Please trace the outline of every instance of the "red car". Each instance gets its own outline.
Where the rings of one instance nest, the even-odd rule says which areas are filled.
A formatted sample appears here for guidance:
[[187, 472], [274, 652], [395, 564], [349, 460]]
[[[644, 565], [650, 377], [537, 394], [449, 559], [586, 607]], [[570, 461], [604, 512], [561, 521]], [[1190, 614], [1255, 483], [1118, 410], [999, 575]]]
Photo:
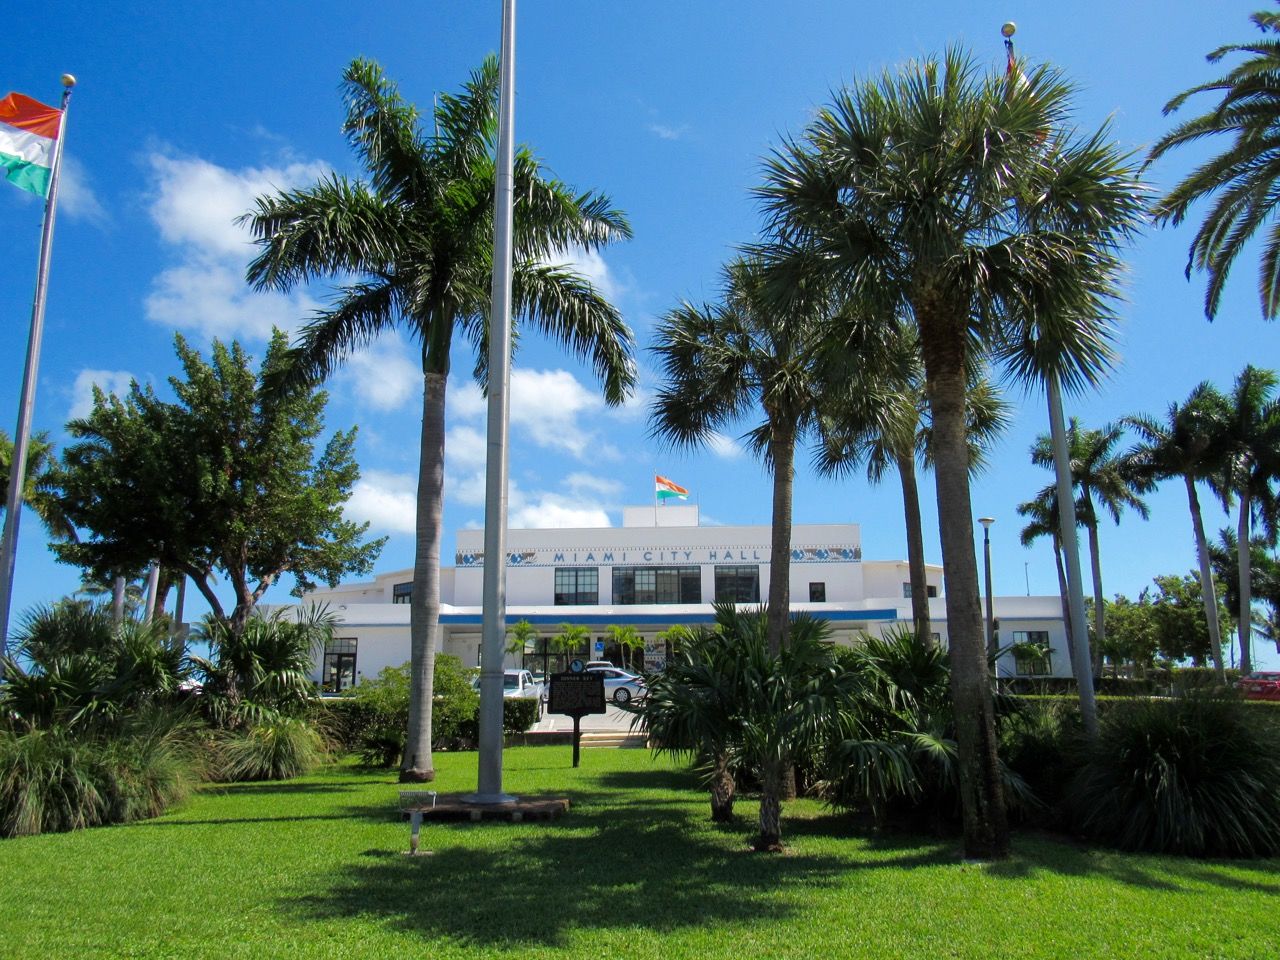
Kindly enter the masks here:
[[1255, 671], [1242, 678], [1236, 685], [1246, 699], [1265, 700], [1280, 700], [1280, 672]]

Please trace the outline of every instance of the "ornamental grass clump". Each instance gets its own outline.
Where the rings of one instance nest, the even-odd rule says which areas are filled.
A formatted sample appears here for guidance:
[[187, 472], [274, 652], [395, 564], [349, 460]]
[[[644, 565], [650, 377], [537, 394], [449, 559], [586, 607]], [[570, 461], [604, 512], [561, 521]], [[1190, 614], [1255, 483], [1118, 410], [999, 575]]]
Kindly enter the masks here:
[[275, 715], [263, 717], [248, 727], [220, 732], [214, 740], [218, 779], [229, 782], [291, 779], [309, 773], [329, 758], [327, 743], [321, 733], [303, 718]]
[[1114, 706], [1105, 714], [1098, 739], [1084, 748], [1083, 762], [1068, 790], [1066, 801], [1076, 827], [1090, 837], [1125, 849], [1202, 856], [1255, 857], [1280, 853], [1280, 748], [1243, 704], [1233, 699], [1189, 696], [1172, 700], [1142, 700]]

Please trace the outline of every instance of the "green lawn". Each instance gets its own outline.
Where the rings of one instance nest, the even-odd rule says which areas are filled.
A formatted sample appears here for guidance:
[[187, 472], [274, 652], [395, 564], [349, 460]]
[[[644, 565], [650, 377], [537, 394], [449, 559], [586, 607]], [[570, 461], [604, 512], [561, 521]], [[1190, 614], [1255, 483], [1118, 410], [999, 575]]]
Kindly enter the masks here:
[[[460, 957], [726, 957], [1055, 957], [1266, 957], [1280, 949], [1280, 862], [1224, 863], [1122, 855], [1020, 836], [1015, 859], [996, 866], [961, 865], [954, 844], [924, 838], [855, 836], [848, 822], [805, 800], [786, 806], [789, 854], [777, 857], [747, 852], [754, 802], [738, 805], [746, 821], [731, 829], [715, 828], [689, 774], [642, 751], [585, 750], [581, 770], [570, 770], [568, 747], [508, 750], [506, 786], [516, 792], [562, 792], [574, 798], [571, 814], [555, 824], [428, 824], [423, 840], [433, 857], [406, 858], [408, 827], [393, 815], [397, 786], [389, 775], [339, 767], [298, 782], [209, 788], [180, 811], [159, 820], [74, 834], [0, 841], [0, 957], [235, 957], [449, 958]], [[437, 755], [441, 791], [473, 789], [475, 754]]]

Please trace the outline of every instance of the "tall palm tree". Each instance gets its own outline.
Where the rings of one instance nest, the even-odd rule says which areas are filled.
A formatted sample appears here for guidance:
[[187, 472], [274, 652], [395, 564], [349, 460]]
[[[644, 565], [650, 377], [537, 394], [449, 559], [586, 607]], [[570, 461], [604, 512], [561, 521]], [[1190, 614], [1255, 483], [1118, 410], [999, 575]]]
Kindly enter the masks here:
[[1225, 426], [1228, 405], [1222, 394], [1206, 381], [1196, 386], [1182, 404], [1170, 403], [1164, 421], [1142, 414], [1122, 418], [1121, 422], [1138, 434], [1141, 441], [1125, 455], [1133, 474], [1149, 485], [1161, 480], [1181, 478], [1186, 487], [1196, 547], [1200, 581], [1213, 662], [1220, 679], [1225, 681], [1217, 598], [1197, 488], [1197, 484], [1212, 477], [1219, 465], [1218, 445]]
[[[442, 530], [445, 398], [452, 340], [458, 331], [476, 348], [476, 374], [483, 382], [486, 361], [493, 225], [495, 114], [499, 67], [492, 56], [475, 71], [459, 95], [442, 95], [434, 112], [435, 133], [425, 134], [418, 114], [374, 62], [356, 59], [345, 71], [343, 86], [347, 109], [344, 133], [367, 171], [368, 183], [333, 174], [309, 188], [260, 198], [247, 219], [262, 249], [247, 274], [256, 288], [285, 289], [319, 276], [359, 277], [341, 287], [335, 301], [301, 330], [284, 383], [322, 377], [379, 334], [402, 326], [420, 346], [424, 388], [417, 498], [416, 551], [410, 621], [412, 677], [409, 728], [401, 779], [418, 782], [434, 778], [430, 749], [433, 670], [439, 614], [440, 553]], [[576, 191], [543, 175], [538, 161], [526, 148], [515, 159], [513, 307], [534, 327], [592, 362], [609, 404], [621, 404], [635, 380], [631, 333], [618, 313], [583, 277], [553, 262], [562, 250], [576, 245], [590, 250], [631, 234], [625, 218], [603, 194]]]
[[719, 431], [735, 428], [758, 411], [764, 416], [748, 434], [752, 448], [763, 456], [773, 475], [772, 520], [768, 601], [769, 649], [775, 656], [785, 647], [788, 628], [794, 456], [796, 444], [814, 428], [826, 385], [822, 372], [826, 348], [818, 311], [825, 305], [802, 290], [794, 290], [788, 302], [773, 303], [760, 259], [740, 257], [725, 268], [722, 301], [714, 305], [683, 303], [659, 321], [654, 348], [665, 376], [651, 407], [652, 434], [676, 446], [696, 446], [710, 441]]
[[1239, 597], [1237, 620], [1241, 669], [1246, 672], [1252, 669], [1249, 639], [1252, 615], [1251, 566], [1250, 547], [1254, 521], [1258, 521], [1267, 543], [1273, 543], [1277, 533], [1280, 499], [1277, 495], [1276, 483], [1280, 478], [1280, 401], [1274, 397], [1279, 380], [1275, 372], [1249, 365], [1239, 374], [1228, 397], [1227, 419], [1222, 437], [1225, 461], [1218, 493], [1225, 507], [1235, 498], [1239, 499], [1236, 536]]
[[1012, 76], [980, 72], [971, 59], [956, 49], [839, 92], [798, 140], [785, 144], [768, 163], [761, 194], [775, 231], [792, 245], [786, 255], [801, 258], [877, 318], [900, 318], [918, 329], [934, 433], [935, 474], [943, 558], [948, 580], [947, 609], [967, 856], [998, 857], [1008, 854], [1008, 832], [979, 596], [971, 504], [965, 398], [970, 357], [985, 350], [1023, 382], [1050, 375], [1069, 389], [1093, 383], [1107, 364], [1111, 302], [1119, 269], [1118, 247], [1139, 226], [1143, 203], [1135, 169], [1108, 140], [1107, 127], [1083, 136], [1069, 128], [1072, 90], [1058, 72], [1046, 66]]
[[1177, 225], [1187, 218], [1190, 207], [1200, 200], [1213, 200], [1190, 245], [1187, 274], [1196, 268], [1209, 274], [1204, 309], [1210, 321], [1215, 317], [1230, 269], [1246, 243], [1269, 223], [1261, 261], [1259, 291], [1264, 316], [1271, 319], [1280, 311], [1280, 222], [1276, 218], [1280, 172], [1274, 159], [1280, 143], [1280, 36], [1280, 13], [1256, 11], [1250, 19], [1264, 36], [1254, 42], [1221, 46], [1207, 55], [1211, 64], [1238, 53], [1245, 58], [1222, 76], [1184, 91], [1164, 105], [1165, 116], [1177, 111], [1201, 92], [1222, 95], [1211, 110], [1177, 125], [1153, 146], [1148, 163], [1159, 159], [1174, 148], [1211, 138], [1214, 142], [1229, 141], [1229, 145], [1191, 172], [1154, 206], [1155, 221]]
[[[1117, 525], [1126, 507], [1132, 509], [1145, 520], [1150, 513], [1137, 491], [1141, 483], [1124, 458], [1114, 452], [1124, 435], [1121, 427], [1109, 424], [1097, 430], [1083, 429], [1077, 419], [1072, 417], [1067, 428], [1067, 445], [1073, 487], [1078, 491], [1077, 508], [1078, 521], [1088, 532], [1094, 595], [1094, 674], [1100, 673], [1101, 647], [1105, 640], [1104, 597], [1098, 524], [1099, 509], [1105, 510]], [[1032, 448], [1031, 457], [1033, 464], [1054, 469], [1054, 459], [1051, 437], [1041, 434]]]
[[[891, 468], [896, 471], [901, 486], [905, 521], [914, 636], [924, 644], [932, 643], [922, 522], [917, 479], [917, 463], [932, 464], [931, 425], [917, 343], [911, 330], [902, 330], [895, 363], [860, 366], [850, 389], [843, 391], [819, 419], [819, 439], [814, 460], [819, 474], [844, 475], [864, 464], [868, 481], [878, 485]], [[985, 466], [986, 451], [1009, 423], [1009, 406], [980, 368], [973, 369], [966, 399], [971, 473], [976, 473]]]

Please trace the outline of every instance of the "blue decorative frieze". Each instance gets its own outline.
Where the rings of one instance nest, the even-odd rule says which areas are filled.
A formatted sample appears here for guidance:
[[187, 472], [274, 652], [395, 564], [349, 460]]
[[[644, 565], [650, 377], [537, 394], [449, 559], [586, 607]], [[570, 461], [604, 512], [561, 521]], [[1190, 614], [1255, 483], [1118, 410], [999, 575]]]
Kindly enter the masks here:
[[791, 552], [791, 562], [796, 563], [824, 563], [857, 562], [861, 560], [861, 551], [860, 546], [845, 547], [811, 547], [793, 548]]
[[[646, 547], [555, 549], [527, 549], [507, 553], [507, 566], [514, 567], [676, 565], [685, 564], [704, 565], [723, 564], [768, 563], [769, 549], [763, 546], [725, 548], [650, 548]], [[859, 545], [793, 547], [791, 554], [792, 563], [819, 564], [860, 562], [863, 554]], [[456, 552], [455, 565], [459, 568], [483, 568], [485, 552], [477, 550]]]

